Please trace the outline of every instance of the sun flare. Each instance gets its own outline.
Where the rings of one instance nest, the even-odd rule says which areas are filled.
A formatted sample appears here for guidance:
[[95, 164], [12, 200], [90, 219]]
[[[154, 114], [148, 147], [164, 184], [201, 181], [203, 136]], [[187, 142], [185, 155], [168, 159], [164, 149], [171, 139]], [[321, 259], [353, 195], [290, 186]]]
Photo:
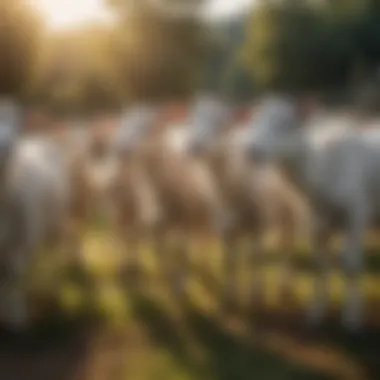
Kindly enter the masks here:
[[60, 29], [74, 26], [95, 20], [106, 20], [111, 16], [104, 5], [102, 0], [37, 0], [38, 7], [44, 15], [49, 26], [54, 29]]
[[[102, 0], [34, 0], [34, 1], [45, 17], [48, 24], [52, 29], [63, 29], [77, 26], [84, 23], [98, 20], [107, 22], [113, 19], [111, 12], [105, 5], [106, 1]], [[207, 0], [205, 11], [207, 15], [222, 16], [230, 15], [243, 10], [247, 10], [249, 6], [255, 3], [255, 0]], [[153, 3], [158, 0], [149, 0]]]

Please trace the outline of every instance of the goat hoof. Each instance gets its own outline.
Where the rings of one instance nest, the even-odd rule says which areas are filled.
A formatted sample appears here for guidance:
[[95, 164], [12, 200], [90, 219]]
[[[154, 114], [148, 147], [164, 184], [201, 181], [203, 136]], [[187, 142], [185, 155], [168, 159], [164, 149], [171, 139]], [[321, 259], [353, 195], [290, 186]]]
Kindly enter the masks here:
[[137, 280], [138, 276], [139, 278], [140, 273], [140, 269], [137, 264], [133, 265], [132, 265], [130, 269], [130, 274], [133, 279]]
[[18, 310], [11, 313], [7, 313], [10, 315], [3, 315], [1, 319], [2, 319], [2, 322], [10, 332], [18, 334], [24, 333], [30, 328], [31, 322], [26, 310]]
[[362, 318], [358, 315], [360, 314], [353, 313], [351, 314], [347, 313], [343, 313], [342, 318], [342, 324], [344, 329], [348, 332], [352, 334], [357, 334], [361, 332], [363, 327], [363, 325]]
[[238, 307], [236, 297], [232, 297], [231, 295], [227, 295], [227, 296], [222, 298], [221, 305], [221, 311], [226, 312], [230, 312], [237, 311]]
[[237, 295], [236, 289], [232, 286], [227, 286], [222, 293], [221, 298], [220, 304], [221, 304], [223, 309], [227, 310], [234, 309], [236, 306], [237, 302], [237, 298], [236, 293]]
[[186, 291], [183, 289], [176, 289], [174, 292], [174, 296], [178, 301], [181, 304], [183, 304], [187, 302], [187, 300], [188, 300]]
[[253, 306], [256, 308], [264, 307], [265, 305], [265, 296], [262, 290], [260, 289], [253, 289], [251, 295], [250, 300]]
[[174, 279], [172, 286], [173, 293], [176, 298], [181, 301], [186, 299], [187, 297], [186, 285], [182, 279]]
[[317, 305], [312, 305], [309, 309], [306, 317], [308, 325], [312, 327], [319, 327], [322, 325], [325, 314], [325, 310], [324, 309]]
[[132, 263], [128, 265], [125, 265], [122, 271], [123, 273], [123, 277], [124, 275], [127, 280], [127, 283], [131, 285], [136, 285], [140, 278], [140, 269], [138, 265], [135, 264], [137, 263]]
[[3, 289], [6, 290], [5, 294], [1, 294], [0, 301], [0, 318], [3, 324], [11, 331], [16, 333], [20, 333], [24, 332], [29, 329], [31, 322], [29, 310], [27, 300], [25, 294], [19, 290], [12, 289], [12, 287]]
[[282, 305], [291, 307], [292, 306], [295, 304], [295, 297], [293, 292], [289, 289], [284, 289], [280, 292], [279, 297], [279, 299], [282, 304]]

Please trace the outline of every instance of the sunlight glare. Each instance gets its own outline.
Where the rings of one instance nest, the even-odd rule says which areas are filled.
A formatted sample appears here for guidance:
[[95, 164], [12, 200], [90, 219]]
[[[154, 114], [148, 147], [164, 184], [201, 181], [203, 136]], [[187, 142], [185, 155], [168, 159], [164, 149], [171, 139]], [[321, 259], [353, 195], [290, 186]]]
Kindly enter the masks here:
[[[46, 18], [49, 27], [53, 29], [64, 29], [77, 26], [81, 24], [93, 21], [103, 21], [107, 22], [112, 21], [113, 17], [111, 12], [105, 5], [105, 0], [37, 0], [36, 2], [38, 7]], [[254, 4], [256, 0], [207, 0], [207, 5], [205, 11], [208, 16], [220, 17], [224, 17], [238, 13], [248, 9], [249, 5]]]
[[102, 0], [38, 0], [40, 10], [44, 15], [49, 26], [54, 29], [61, 29], [75, 26], [92, 21], [109, 21], [110, 15]]

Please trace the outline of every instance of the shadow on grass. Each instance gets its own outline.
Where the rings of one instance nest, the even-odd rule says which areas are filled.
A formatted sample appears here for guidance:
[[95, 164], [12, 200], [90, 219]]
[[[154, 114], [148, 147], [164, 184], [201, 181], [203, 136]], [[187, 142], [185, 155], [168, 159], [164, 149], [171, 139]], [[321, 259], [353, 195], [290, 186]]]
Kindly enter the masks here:
[[199, 376], [204, 372], [204, 368], [201, 364], [194, 361], [188, 347], [186, 340], [181, 332], [181, 327], [161, 306], [158, 302], [137, 292], [130, 293], [130, 295], [136, 320], [143, 324], [147, 331], [153, 343], [159, 347], [169, 351], [178, 363], [198, 378], [204, 378]]
[[[233, 334], [218, 326], [215, 321], [190, 308], [186, 311], [186, 319], [183, 324], [174, 322], [170, 316], [159, 304], [150, 298], [136, 294], [132, 297], [137, 320], [141, 321], [147, 328], [153, 341], [158, 345], [170, 351], [173, 356], [179, 362], [193, 373], [197, 373], [197, 379], [233, 380], [258, 378], [264, 380], [280, 379], [285, 380], [320, 380], [329, 378], [306, 368], [302, 368], [288, 363], [271, 352], [244, 342]], [[188, 349], [189, 343], [181, 330], [183, 328], [189, 329], [190, 335], [196, 342], [205, 357], [201, 362], [194, 360]]]
[[380, 330], [378, 327], [374, 328], [365, 328], [360, 334], [350, 334], [343, 330], [336, 322], [331, 324], [331, 322], [325, 326], [322, 340], [328, 344], [330, 342], [349, 354], [355, 360], [361, 365], [369, 379], [375, 380], [379, 378], [380, 368]]
[[[366, 248], [365, 255], [365, 263], [366, 273], [375, 275], [380, 273], [380, 250], [376, 247]], [[305, 253], [296, 252], [293, 256], [292, 261], [295, 270], [311, 272], [315, 272], [315, 258], [309, 253], [305, 254]], [[265, 256], [264, 264], [268, 265], [281, 263], [283, 259], [282, 254], [277, 251], [272, 252], [268, 252]], [[341, 268], [341, 259], [339, 254], [335, 254], [332, 258], [332, 266], [337, 268]]]
[[71, 380], [79, 378], [79, 374], [83, 371], [88, 352], [87, 347], [88, 329], [85, 328], [83, 322], [69, 322], [56, 315], [52, 315], [26, 334], [16, 336], [8, 331], [0, 329], [0, 378], [8, 380], [22, 380], [26, 379], [33, 380]]
[[379, 327], [365, 327], [362, 332], [355, 334], [351, 334], [344, 330], [341, 324], [340, 314], [339, 310], [332, 310], [326, 321], [318, 328], [313, 328], [306, 323], [303, 309], [289, 311], [277, 310], [275, 313], [270, 311], [261, 311], [254, 316], [249, 317], [257, 327], [258, 324], [263, 331], [275, 332], [285, 337], [292, 337], [306, 346], [311, 347], [320, 345], [333, 348], [335, 352], [340, 352], [349, 356], [352, 363], [358, 364], [364, 371], [367, 379], [378, 379], [380, 371], [380, 331]]
[[[78, 285], [87, 296], [83, 305], [83, 310], [71, 316], [63, 310], [58, 297], [58, 293], [54, 291], [54, 296], [44, 295], [34, 294], [37, 306], [41, 301], [42, 313], [43, 317], [27, 332], [20, 334], [15, 334], [0, 326], [0, 379], [9, 380], [76, 380], [86, 378], [86, 366], [90, 353], [89, 343], [98, 327], [97, 317], [89, 307], [94, 284], [83, 268], [78, 265], [73, 265], [66, 270], [65, 278]], [[58, 281], [53, 285], [59, 288], [62, 284]]]
[[291, 364], [281, 358], [273, 353], [249, 342], [245, 342], [238, 337], [219, 326], [211, 319], [194, 310], [188, 310], [188, 320], [192, 327], [192, 329], [201, 343], [209, 349], [215, 372], [215, 378], [223, 380], [260, 378], [269, 380], [274, 379], [310, 379], [314, 380], [321, 379], [328, 379], [328, 377], [312, 371], [312, 370]]

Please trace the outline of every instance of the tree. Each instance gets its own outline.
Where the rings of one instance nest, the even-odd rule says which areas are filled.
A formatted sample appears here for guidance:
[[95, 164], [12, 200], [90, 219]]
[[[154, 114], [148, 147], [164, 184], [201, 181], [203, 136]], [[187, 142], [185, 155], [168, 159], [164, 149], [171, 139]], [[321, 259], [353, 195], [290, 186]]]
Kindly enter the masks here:
[[38, 74], [30, 91], [30, 99], [35, 102], [47, 104], [54, 112], [65, 113], [103, 111], [120, 106], [122, 94], [122, 89], [116, 74], [116, 62], [113, 55], [113, 45], [115, 38], [115, 30], [103, 25], [93, 24], [52, 35], [45, 45], [39, 64]]
[[254, 96], [254, 85], [253, 80], [246, 69], [243, 64], [241, 53], [241, 46], [245, 37], [244, 33], [245, 17], [242, 16], [232, 21], [228, 21], [224, 28], [226, 33], [228, 34], [228, 42], [225, 50], [227, 59], [221, 79], [222, 92], [228, 97], [237, 101], [244, 101], [248, 100]]
[[43, 36], [44, 26], [36, 11], [32, 7], [32, 2], [23, 0], [1, 0], [0, 7], [0, 95], [16, 96], [20, 96], [31, 79], [38, 55], [41, 41]]
[[205, 54], [203, 27], [200, 21], [195, 17], [175, 17], [154, 7], [148, 1], [135, 2], [133, 7], [127, 9], [126, 6], [132, 2], [113, 1], [113, 7], [121, 14], [118, 32], [119, 41], [116, 60], [119, 64], [118, 71], [120, 75], [120, 80], [127, 92], [127, 97], [132, 100], [164, 98], [188, 95], [192, 92], [198, 81], [202, 60]]
[[348, 21], [344, 18], [338, 20], [331, 17], [332, 13], [299, 1], [286, 1], [279, 3], [262, 3], [253, 14], [247, 25], [247, 39], [242, 53], [246, 67], [250, 70], [257, 84], [263, 89], [290, 89], [294, 90], [335, 88], [341, 86], [347, 81], [347, 77], [354, 50]]

